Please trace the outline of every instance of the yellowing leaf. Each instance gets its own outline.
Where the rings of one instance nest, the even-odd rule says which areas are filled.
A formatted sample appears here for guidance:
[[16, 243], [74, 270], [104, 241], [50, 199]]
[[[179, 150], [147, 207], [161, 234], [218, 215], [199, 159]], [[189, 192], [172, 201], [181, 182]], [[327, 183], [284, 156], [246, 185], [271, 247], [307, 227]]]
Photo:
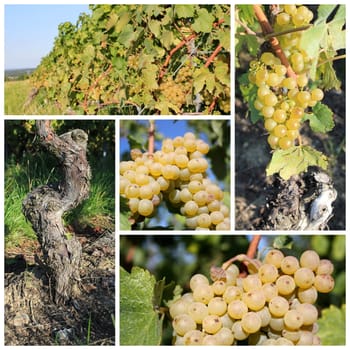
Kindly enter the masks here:
[[205, 33], [210, 33], [212, 30], [212, 25], [215, 19], [214, 16], [209, 13], [205, 8], [202, 8], [197, 11], [198, 16], [195, 20], [192, 26], [193, 29], [198, 33], [202, 32]]
[[277, 173], [284, 179], [287, 180], [292, 176], [300, 173], [306, 171], [309, 166], [317, 166], [322, 168], [326, 170], [328, 165], [328, 161], [325, 155], [309, 146], [295, 146], [285, 150], [278, 150], [274, 151], [272, 158], [266, 170], [267, 176]]
[[154, 90], [158, 88], [157, 78], [158, 72], [158, 67], [155, 65], [153, 63], [142, 70], [142, 77], [144, 85], [147, 90]]

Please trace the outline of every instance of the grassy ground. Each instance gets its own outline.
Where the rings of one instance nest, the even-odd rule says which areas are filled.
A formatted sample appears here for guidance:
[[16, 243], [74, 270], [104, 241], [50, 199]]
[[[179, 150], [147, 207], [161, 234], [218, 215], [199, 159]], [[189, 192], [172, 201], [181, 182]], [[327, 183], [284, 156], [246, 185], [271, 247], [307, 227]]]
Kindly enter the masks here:
[[28, 80], [24, 80], [20, 81], [9, 81], [5, 82], [5, 115], [20, 115], [24, 114], [24, 105], [31, 89], [31, 87]]
[[[5, 238], [6, 250], [37, 240], [34, 232], [22, 213], [22, 201], [31, 190], [39, 185], [47, 183], [51, 183], [56, 180], [55, 169], [47, 166], [47, 161], [45, 157], [38, 157], [34, 159], [26, 159], [20, 164], [11, 162], [6, 165], [5, 176]], [[110, 229], [114, 229], [114, 197], [115, 193], [114, 184], [114, 172], [109, 169], [103, 169], [103, 165], [99, 164], [95, 164], [92, 168], [92, 178], [89, 198], [77, 208], [64, 217], [65, 224], [70, 226], [76, 231], [82, 231], [89, 228]]]

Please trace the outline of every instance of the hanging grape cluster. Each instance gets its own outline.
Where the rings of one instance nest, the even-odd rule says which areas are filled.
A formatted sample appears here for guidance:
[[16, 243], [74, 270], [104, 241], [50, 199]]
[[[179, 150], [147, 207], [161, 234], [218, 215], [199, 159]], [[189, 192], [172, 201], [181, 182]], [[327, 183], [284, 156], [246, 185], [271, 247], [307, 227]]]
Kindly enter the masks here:
[[317, 334], [318, 311], [315, 303], [319, 293], [329, 293], [334, 287], [334, 281], [331, 275], [334, 268], [332, 262], [326, 259], [321, 259], [315, 251], [309, 250], [302, 253], [299, 260], [293, 256], [285, 256], [280, 250], [274, 249], [268, 252], [263, 262], [249, 259], [250, 267], [254, 266], [254, 271], [241, 278], [237, 265], [231, 264], [225, 269], [212, 268], [211, 274], [212, 284], [203, 274], [195, 274], [190, 281], [191, 292], [185, 294], [171, 304], [169, 310], [172, 320], [175, 345], [237, 345], [241, 344], [258, 345], [320, 345], [320, 340]]
[[136, 149], [130, 150], [132, 160], [120, 162], [120, 195], [128, 199], [128, 205], [133, 216], [136, 220], [140, 216], [148, 217], [153, 215], [157, 206], [164, 200], [173, 208], [186, 217], [186, 225], [189, 229], [204, 230], [230, 230], [229, 208], [223, 202], [224, 192], [206, 176], [208, 162], [203, 156], [209, 152], [209, 145], [201, 139], [197, 139], [193, 133], [188, 132], [182, 137], [168, 138], [163, 140], [161, 150], [157, 151], [152, 154]]
[[[255, 107], [264, 118], [264, 126], [269, 134], [268, 139], [268, 143], [272, 149], [287, 149], [294, 145], [296, 140], [299, 136], [299, 131], [304, 113], [307, 108], [315, 106], [318, 102], [322, 100], [324, 95], [322, 90], [318, 88], [308, 89], [309, 77], [309, 71], [311, 63], [311, 59], [307, 55], [299, 46], [302, 31], [297, 31], [280, 36], [280, 45], [284, 52], [294, 71], [297, 75], [296, 78], [287, 76], [287, 70], [280, 60], [270, 52], [264, 52], [258, 61], [254, 60], [250, 64], [249, 80], [257, 86], [257, 97], [254, 103]], [[309, 24], [313, 17], [313, 13], [306, 6], [284, 5], [281, 12], [276, 16], [274, 27], [274, 32], [288, 31]]]

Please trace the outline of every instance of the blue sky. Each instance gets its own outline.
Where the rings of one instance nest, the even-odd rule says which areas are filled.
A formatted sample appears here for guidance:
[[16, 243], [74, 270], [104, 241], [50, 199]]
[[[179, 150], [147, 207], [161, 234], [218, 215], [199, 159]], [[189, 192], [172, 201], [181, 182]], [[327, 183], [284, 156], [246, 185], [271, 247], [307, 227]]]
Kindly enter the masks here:
[[51, 51], [54, 40], [58, 33], [58, 25], [64, 22], [68, 21], [75, 24], [82, 12], [89, 13], [88, 5], [21, 5], [5, 5], [5, 69], [34, 68], [40, 63], [41, 59]]

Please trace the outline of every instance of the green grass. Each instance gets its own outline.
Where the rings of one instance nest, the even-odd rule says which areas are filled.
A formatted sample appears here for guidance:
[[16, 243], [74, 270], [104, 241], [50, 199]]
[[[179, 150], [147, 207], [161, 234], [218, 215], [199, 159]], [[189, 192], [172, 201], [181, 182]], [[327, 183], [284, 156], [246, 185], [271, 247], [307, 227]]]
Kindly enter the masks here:
[[29, 80], [22, 80], [20, 81], [9, 81], [5, 82], [5, 87], [4, 91], [5, 97], [5, 115], [58, 115], [62, 114], [62, 113], [57, 106], [48, 105], [43, 101], [38, 102], [39, 99], [34, 99], [25, 109], [25, 104], [32, 89], [32, 87]]
[[31, 88], [29, 80], [23, 80], [21, 81], [9, 81], [5, 82], [5, 86], [4, 90], [5, 96], [5, 115], [21, 115], [25, 114], [24, 111], [24, 105], [30, 92]]
[[[21, 163], [7, 162], [5, 172], [5, 241], [6, 247], [16, 246], [20, 245], [22, 240], [26, 240], [36, 239], [36, 235], [22, 213], [22, 201], [31, 190], [40, 185], [50, 183], [57, 181], [56, 170], [47, 157], [35, 155], [24, 159]], [[114, 182], [114, 166], [104, 170], [100, 163], [91, 168], [93, 176], [91, 182], [90, 197], [77, 208], [66, 214], [64, 220], [66, 224], [84, 225], [89, 225], [93, 227], [98, 223], [98, 225], [107, 228], [114, 228], [114, 199], [115, 195]]]

